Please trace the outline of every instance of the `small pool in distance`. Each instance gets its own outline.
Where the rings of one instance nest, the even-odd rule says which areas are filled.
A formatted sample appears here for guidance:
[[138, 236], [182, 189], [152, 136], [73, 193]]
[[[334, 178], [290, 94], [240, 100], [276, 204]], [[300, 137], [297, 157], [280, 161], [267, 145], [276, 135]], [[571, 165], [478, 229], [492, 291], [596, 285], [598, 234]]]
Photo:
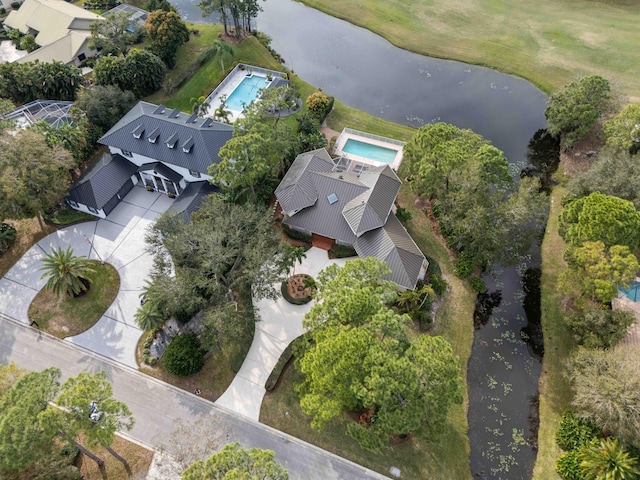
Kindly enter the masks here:
[[619, 288], [619, 291], [623, 293], [629, 300], [636, 302], [640, 302], [640, 282], [636, 281], [632, 281], [627, 289], [623, 288]]
[[343, 152], [348, 153], [380, 162], [391, 164], [395, 160], [398, 153], [398, 150], [388, 148], [372, 144], [351, 138], [348, 138], [342, 150]]
[[242, 111], [244, 107], [249, 105], [253, 101], [258, 98], [262, 89], [266, 87], [271, 82], [264, 77], [257, 75], [251, 75], [253, 76], [243, 78], [241, 82], [226, 99], [225, 106], [231, 110], [238, 111]]

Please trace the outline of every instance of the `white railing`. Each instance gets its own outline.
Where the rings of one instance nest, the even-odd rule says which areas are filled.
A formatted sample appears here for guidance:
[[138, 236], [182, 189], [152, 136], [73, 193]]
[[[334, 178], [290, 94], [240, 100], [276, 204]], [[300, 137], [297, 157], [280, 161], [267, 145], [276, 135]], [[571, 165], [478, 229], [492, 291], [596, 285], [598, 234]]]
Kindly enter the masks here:
[[205, 102], [212, 105], [212, 102], [227, 85], [231, 81], [234, 79], [237, 72], [242, 71], [246, 73], [257, 73], [265, 76], [269, 75], [272, 77], [278, 77], [284, 79], [288, 79], [287, 73], [285, 73], [245, 64], [238, 64], [232, 70], [208, 96]]
[[400, 146], [405, 146], [406, 142], [401, 141], [377, 135], [348, 128], [344, 128], [341, 134], [341, 136], [344, 134], [350, 134], [356, 136], [364, 137], [382, 142], [386, 142]]

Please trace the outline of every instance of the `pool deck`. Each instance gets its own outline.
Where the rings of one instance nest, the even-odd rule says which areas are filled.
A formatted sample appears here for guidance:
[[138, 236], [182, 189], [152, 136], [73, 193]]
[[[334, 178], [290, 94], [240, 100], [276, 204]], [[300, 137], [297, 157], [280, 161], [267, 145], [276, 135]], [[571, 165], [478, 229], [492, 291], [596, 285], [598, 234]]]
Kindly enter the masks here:
[[[225, 84], [219, 91], [215, 92], [215, 96], [208, 98], [209, 106], [206, 115], [213, 117], [215, 111], [221, 106], [221, 97], [225, 95], [227, 99], [246, 77], [248, 72], [245, 70], [237, 70], [239, 71], [232, 72], [228, 78], [228, 80]], [[230, 123], [234, 123], [239, 118], [243, 116], [241, 111], [233, 110], [227, 106], [227, 110], [231, 113], [228, 118]], [[266, 75], [255, 73], [251, 76], [259, 76], [266, 79]], [[265, 88], [269, 85], [265, 84]]]
[[626, 337], [621, 340], [620, 344], [640, 346], [640, 303], [633, 301], [622, 295], [612, 300], [612, 309], [615, 310], [631, 311], [635, 316], [636, 320], [632, 326], [629, 329]]
[[[382, 166], [389, 165], [393, 170], [398, 171], [403, 158], [403, 153], [402, 146], [385, 141], [381, 139], [373, 138], [343, 131], [339, 136], [333, 150], [333, 154], [348, 158], [352, 163], [351, 170], [357, 165], [361, 165], [362, 167], [371, 166], [377, 167]], [[349, 139], [356, 140], [392, 150], [396, 150], [398, 152], [394, 160], [390, 163], [378, 161], [350, 153], [343, 152], [343, 148]]]

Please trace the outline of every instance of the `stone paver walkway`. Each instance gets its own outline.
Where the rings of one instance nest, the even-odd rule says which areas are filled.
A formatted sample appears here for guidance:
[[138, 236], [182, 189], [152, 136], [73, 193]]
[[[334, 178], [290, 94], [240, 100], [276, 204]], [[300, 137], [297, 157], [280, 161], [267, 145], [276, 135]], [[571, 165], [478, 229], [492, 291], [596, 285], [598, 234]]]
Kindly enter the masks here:
[[[266, 392], [264, 385], [285, 348], [296, 338], [305, 332], [302, 323], [304, 316], [311, 308], [313, 301], [304, 305], [291, 305], [280, 294], [277, 301], [264, 299], [254, 302], [262, 319], [256, 324], [253, 341], [244, 363], [229, 387], [215, 403], [254, 420], [258, 420], [263, 397]], [[304, 273], [314, 277], [328, 265], [334, 264], [345, 265], [346, 259], [329, 259], [325, 250], [313, 247], [306, 252], [307, 257], [295, 268], [295, 273]], [[281, 285], [276, 285], [278, 292]]]

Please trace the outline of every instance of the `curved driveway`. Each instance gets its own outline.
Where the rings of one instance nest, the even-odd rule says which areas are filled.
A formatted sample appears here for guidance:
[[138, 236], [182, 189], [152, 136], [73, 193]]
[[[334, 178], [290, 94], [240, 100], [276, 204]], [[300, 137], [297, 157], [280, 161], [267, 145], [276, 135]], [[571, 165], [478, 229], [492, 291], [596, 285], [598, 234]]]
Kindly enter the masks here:
[[169, 208], [173, 200], [156, 192], [149, 192], [141, 187], [135, 187], [106, 219], [78, 224], [58, 230], [38, 242], [0, 279], [0, 313], [27, 325], [29, 324], [28, 311], [30, 303], [46, 282], [41, 277], [42, 258], [54, 248], [71, 246], [76, 254], [103, 261], [114, 266], [120, 275], [120, 289], [115, 300], [95, 326], [84, 333], [64, 340], [83, 347], [136, 369], [135, 349], [142, 332], [136, 325], [134, 315], [139, 304], [139, 296], [153, 264], [152, 256], [146, 252], [145, 235], [147, 229], [159, 215]]

